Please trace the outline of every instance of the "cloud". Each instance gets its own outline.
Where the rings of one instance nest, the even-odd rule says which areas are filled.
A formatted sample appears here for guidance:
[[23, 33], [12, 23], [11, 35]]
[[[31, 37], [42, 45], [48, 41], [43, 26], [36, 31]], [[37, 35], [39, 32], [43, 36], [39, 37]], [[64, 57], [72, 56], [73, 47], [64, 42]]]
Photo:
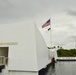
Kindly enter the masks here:
[[72, 16], [76, 16], [76, 10], [72, 10], [70, 8], [67, 12], [68, 15]]
[[[62, 0], [0, 0], [0, 24], [5, 23], [5, 24], [8, 23], [20, 22], [25, 21], [32, 19], [32, 20], [34, 19], [36, 21], [37, 25], [40, 29], [43, 34], [44, 38], [45, 36], [45, 40], [49, 46], [50, 44], [50, 35], [44, 28], [44, 30], [43, 32], [41, 27], [43, 23], [44, 24], [49, 18], [50, 16], [52, 21], [52, 24], [51, 22], [53, 37], [53, 44], [56, 45], [64, 45], [69, 43], [68, 40], [69, 39], [71, 39], [67, 37], [74, 35], [75, 35], [76, 29], [76, 20], [75, 22], [76, 18], [73, 16], [76, 16], [76, 10], [75, 12], [76, 3], [75, 5], [76, 1]], [[64, 11], [64, 10], [69, 10], [66, 13], [68, 14], [66, 15]], [[68, 2], [70, 3], [68, 6]], [[69, 6], [71, 7], [68, 7]]]
[[17, 21], [21, 21], [29, 19], [35, 19], [36, 20], [38, 18], [42, 18], [44, 15], [44, 18], [49, 15], [46, 13], [50, 13], [49, 10], [51, 8], [47, 8], [50, 7], [50, 2], [52, 1], [48, 0], [47, 1], [45, 0], [46, 1], [40, 0], [0, 0], [0, 24], [2, 23], [6, 23], [9, 22], [7, 23], [12, 22], [10, 23]]

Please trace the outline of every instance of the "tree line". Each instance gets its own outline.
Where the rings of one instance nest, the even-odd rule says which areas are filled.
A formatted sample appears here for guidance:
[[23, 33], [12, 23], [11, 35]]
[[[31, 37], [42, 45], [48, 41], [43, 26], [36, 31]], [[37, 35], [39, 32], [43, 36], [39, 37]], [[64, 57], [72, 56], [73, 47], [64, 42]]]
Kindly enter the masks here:
[[58, 57], [76, 57], [76, 49], [61, 49], [63, 48], [59, 49], [58, 48], [57, 53]]

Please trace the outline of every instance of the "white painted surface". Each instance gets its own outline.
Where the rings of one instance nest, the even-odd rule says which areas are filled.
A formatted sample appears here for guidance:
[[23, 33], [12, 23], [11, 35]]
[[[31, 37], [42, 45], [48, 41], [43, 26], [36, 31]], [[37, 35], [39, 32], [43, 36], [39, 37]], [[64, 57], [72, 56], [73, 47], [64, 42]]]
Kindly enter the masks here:
[[58, 58], [57, 57], [57, 50], [55, 49], [49, 49], [49, 53], [51, 53], [49, 55], [51, 60], [54, 56], [55, 60]]
[[49, 62], [48, 50], [46, 45], [42, 36], [38, 30], [36, 26], [35, 25], [35, 30], [36, 42], [37, 55], [37, 57], [38, 69], [39, 70], [47, 65]]
[[19, 44], [13, 45], [7, 45], [9, 44], [5, 45], [0, 45], [0, 47], [9, 47], [9, 51], [8, 58], [9, 62], [8, 60], [8, 70], [9, 70], [13, 71], [11, 70], [26, 71], [37, 71], [44, 67], [48, 64], [48, 59], [49, 61], [48, 56], [48, 51], [45, 43], [40, 33], [37, 28], [38, 27], [34, 27], [34, 23], [32, 22], [27, 23], [14, 24], [6, 25], [0, 25], [0, 36], [1, 34], [0, 39], [0, 43], [16, 42]]
[[62, 60], [76, 60], [76, 57], [57, 57], [57, 59]]
[[3, 71], [0, 75], [39, 75], [37, 71], [36, 72], [30, 71], [32, 72], [27, 71], [29, 72], [25, 71], [26, 72], [17, 71]]
[[10, 70], [9, 75], [38, 75], [38, 72], [15, 72], [17, 71], [13, 72], [15, 71], [11, 71]]
[[57, 49], [55, 47], [54, 54], [55, 59], [56, 61], [58, 56], [57, 55]]
[[39, 71], [15, 71], [17, 70], [12, 71], [10, 70], [9, 72], [8, 67], [7, 65], [5, 68], [5, 69], [2, 70], [2, 74], [1, 72], [0, 75], [39, 75], [38, 72]]

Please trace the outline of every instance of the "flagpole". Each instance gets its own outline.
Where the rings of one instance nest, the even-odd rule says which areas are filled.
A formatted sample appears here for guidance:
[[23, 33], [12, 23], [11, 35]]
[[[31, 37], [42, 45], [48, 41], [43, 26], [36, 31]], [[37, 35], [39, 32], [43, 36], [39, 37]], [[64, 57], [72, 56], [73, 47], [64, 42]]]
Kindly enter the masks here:
[[[52, 26], [50, 21], [50, 26], [51, 30], [50, 31], [50, 35], [51, 47], [52, 49]], [[51, 22], [51, 17], [50, 20]]]
[[50, 29], [49, 36], [50, 41], [49, 39], [50, 43], [50, 47], [52, 47], [52, 33], [51, 22], [50, 23], [51, 19], [50, 17], [49, 20], [46, 21], [42, 26], [42, 28], [46, 27], [50, 25], [49, 29], [48, 27], [48, 32]]

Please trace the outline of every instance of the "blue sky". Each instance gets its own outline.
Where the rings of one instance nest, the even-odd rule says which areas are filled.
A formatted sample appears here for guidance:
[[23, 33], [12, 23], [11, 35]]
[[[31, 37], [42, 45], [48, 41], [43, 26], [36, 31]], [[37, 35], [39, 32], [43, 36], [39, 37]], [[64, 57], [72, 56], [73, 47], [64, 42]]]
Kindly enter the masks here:
[[41, 27], [43, 23], [44, 24], [49, 18], [51, 18], [52, 36], [52, 46], [56, 45], [57, 46], [59, 45], [65, 48], [73, 48], [75, 47], [76, 27], [76, 0], [0, 0], [0, 25], [5, 24], [11, 23], [10, 24], [17, 22], [27, 21], [32, 19], [33, 20], [37, 23], [36, 24], [41, 32], [46, 42], [47, 46], [50, 46], [51, 41], [49, 40], [51, 40], [50, 36], [50, 32], [47, 32], [47, 28], [42, 29]]

